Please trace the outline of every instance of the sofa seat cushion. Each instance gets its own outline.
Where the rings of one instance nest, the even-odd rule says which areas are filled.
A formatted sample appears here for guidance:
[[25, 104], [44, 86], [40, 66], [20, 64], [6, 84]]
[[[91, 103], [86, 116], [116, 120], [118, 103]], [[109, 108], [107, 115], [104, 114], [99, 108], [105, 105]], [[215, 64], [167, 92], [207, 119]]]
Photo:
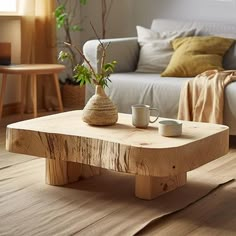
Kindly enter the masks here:
[[[106, 88], [106, 93], [111, 99], [117, 107], [119, 112], [126, 113], [131, 113], [131, 106], [134, 104], [143, 103], [155, 107], [159, 109], [159, 113], [161, 117], [171, 118], [175, 119], [177, 116], [180, 93], [183, 84], [192, 78], [188, 77], [183, 78], [177, 77], [161, 77], [160, 74], [140, 73], [131, 72], [133, 73], [118, 73], [112, 74], [110, 78], [112, 82], [109, 84], [109, 88]], [[235, 123], [236, 117], [236, 92], [236, 82], [232, 82], [225, 87], [224, 106], [224, 124], [230, 126], [230, 134], [236, 135], [236, 127]], [[86, 99], [88, 100], [94, 93], [94, 88], [90, 86], [86, 86]]]
[[122, 73], [112, 74], [110, 78], [112, 82], [106, 90], [107, 94], [117, 106], [119, 112], [127, 113], [131, 113], [131, 105], [139, 103], [144, 103], [150, 105], [159, 109], [159, 115], [163, 117], [176, 118], [178, 109], [178, 105], [181, 87], [189, 78], [177, 78], [173, 77], [167, 78], [160, 77], [160, 74], [138, 73]]

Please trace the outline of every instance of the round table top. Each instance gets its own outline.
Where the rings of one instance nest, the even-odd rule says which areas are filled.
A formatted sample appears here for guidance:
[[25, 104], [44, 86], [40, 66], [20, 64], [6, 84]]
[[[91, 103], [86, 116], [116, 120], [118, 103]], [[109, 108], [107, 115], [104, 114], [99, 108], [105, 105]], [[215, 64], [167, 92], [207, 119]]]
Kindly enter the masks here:
[[11, 74], [47, 74], [58, 73], [64, 70], [65, 68], [65, 66], [60, 64], [19, 64], [17, 65], [10, 65], [6, 66], [4, 65], [0, 66], [0, 73]]

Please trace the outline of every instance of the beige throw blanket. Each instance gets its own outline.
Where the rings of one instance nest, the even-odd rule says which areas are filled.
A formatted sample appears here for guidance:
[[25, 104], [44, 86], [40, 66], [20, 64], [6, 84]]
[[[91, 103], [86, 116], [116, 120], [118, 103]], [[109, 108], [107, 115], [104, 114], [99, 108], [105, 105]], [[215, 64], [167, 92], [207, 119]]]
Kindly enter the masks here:
[[236, 70], [221, 71], [215, 70], [209, 70], [198, 75], [194, 78], [186, 83], [183, 87], [181, 91], [179, 105], [178, 115], [178, 119], [185, 120], [195, 121], [200, 122], [206, 122], [222, 124], [223, 122], [224, 91], [225, 86], [231, 82], [236, 80]]

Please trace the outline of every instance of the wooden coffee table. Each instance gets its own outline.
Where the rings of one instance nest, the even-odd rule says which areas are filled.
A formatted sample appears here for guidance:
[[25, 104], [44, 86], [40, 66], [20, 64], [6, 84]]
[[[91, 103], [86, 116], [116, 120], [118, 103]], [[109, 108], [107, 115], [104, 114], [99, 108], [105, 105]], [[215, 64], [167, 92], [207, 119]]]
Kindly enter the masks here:
[[97, 127], [88, 125], [81, 120], [82, 111], [72, 111], [15, 123], [7, 126], [7, 132], [6, 149], [12, 152], [26, 154], [46, 158], [46, 183], [53, 185], [62, 185], [76, 181], [82, 176], [89, 176], [99, 174], [100, 167], [119, 172], [130, 173], [135, 175], [135, 193], [137, 197], [144, 199], [153, 199], [159, 195], [172, 190], [185, 184], [187, 179], [187, 172], [226, 154], [229, 148], [229, 131], [227, 126], [206, 123], [188, 122], [183, 121], [183, 134], [179, 137], [164, 137], [159, 134], [158, 129], [158, 123], [152, 124], [146, 129], [138, 129], [132, 126], [131, 115], [127, 114], [119, 114], [118, 123], [113, 126]]

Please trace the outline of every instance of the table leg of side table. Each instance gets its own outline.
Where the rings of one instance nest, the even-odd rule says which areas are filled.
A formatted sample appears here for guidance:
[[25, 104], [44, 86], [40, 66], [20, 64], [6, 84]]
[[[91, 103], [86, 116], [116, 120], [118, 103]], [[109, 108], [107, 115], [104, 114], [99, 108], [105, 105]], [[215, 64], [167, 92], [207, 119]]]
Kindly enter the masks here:
[[32, 92], [33, 108], [34, 118], [37, 117], [37, 79], [36, 74], [31, 74], [31, 80]]
[[163, 177], [144, 176], [138, 175], [135, 176], [135, 193], [136, 197], [147, 200], [151, 200], [159, 196], [160, 195], [173, 190], [177, 188], [178, 187], [182, 186], [186, 183], [187, 179], [187, 173], [183, 173], [175, 176]]
[[22, 118], [24, 113], [25, 107], [25, 103], [26, 91], [27, 93], [26, 89], [27, 81], [27, 77], [25, 75], [21, 75], [21, 118]]
[[6, 87], [7, 74], [3, 74], [2, 77], [2, 81], [0, 95], [0, 119], [2, 118], [3, 102], [5, 93]]
[[81, 178], [87, 178], [95, 175], [99, 175], [100, 173], [100, 168], [74, 162], [60, 161], [61, 160], [46, 159], [46, 183], [52, 185], [63, 185], [74, 182], [78, 181]]
[[60, 112], [63, 112], [63, 106], [61, 94], [60, 90], [59, 79], [58, 81], [58, 76], [57, 74], [53, 74], [55, 86], [56, 88], [57, 99], [58, 97], [59, 108]]

